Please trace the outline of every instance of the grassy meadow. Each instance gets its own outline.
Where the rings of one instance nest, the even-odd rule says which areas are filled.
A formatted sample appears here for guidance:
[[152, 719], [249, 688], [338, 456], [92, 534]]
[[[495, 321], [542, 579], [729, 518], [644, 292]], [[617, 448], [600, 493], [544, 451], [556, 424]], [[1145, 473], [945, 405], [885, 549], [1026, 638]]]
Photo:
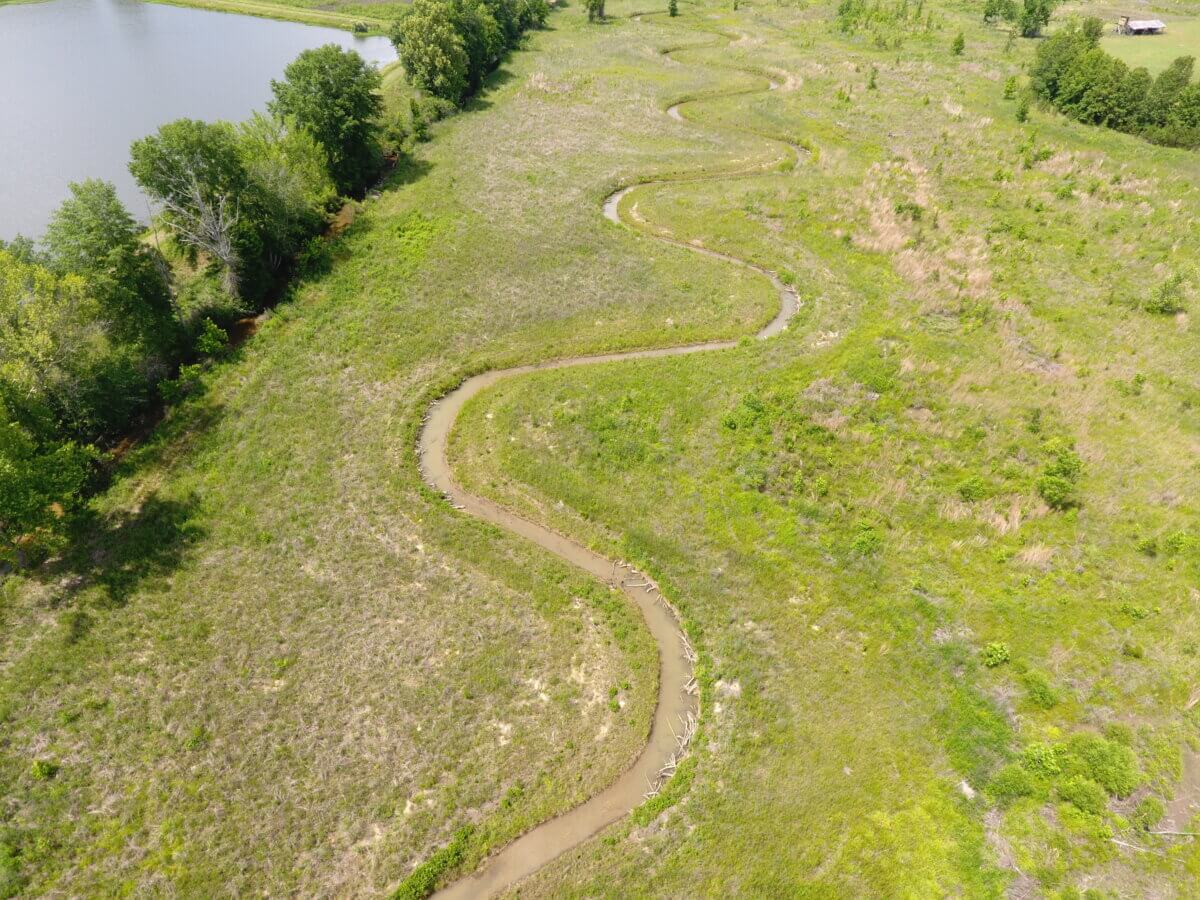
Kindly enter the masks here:
[[441, 124], [332, 248], [331, 271], [300, 285], [252, 340], [205, 377], [204, 389], [122, 462], [111, 489], [94, 501], [95, 538], [77, 554], [25, 579], [9, 577], [0, 596], [0, 795], [0, 886], [31, 895], [145, 893], [380, 893], [392, 888], [464, 825], [476, 825], [463, 863], [607, 785], [642, 746], [657, 688], [653, 645], [625, 600], [521, 543], [459, 515], [421, 487], [413, 456], [414, 430], [431, 396], [468, 371], [518, 360], [736, 334], [774, 309], [770, 288], [726, 267], [669, 254], [645, 254], [639, 240], [602, 220], [599, 202], [616, 181], [647, 170], [758, 149], [695, 140], [684, 127], [663, 127], [659, 109], [674, 91], [714, 88], [720, 80], [702, 71], [677, 75], [617, 28], [590, 28], [572, 11], [516, 54], [467, 113]]
[[1100, 42], [1103, 49], [1127, 63], [1131, 67], [1146, 67], [1152, 75], [1161, 72], [1178, 56], [1195, 56], [1200, 54], [1200, 19], [1190, 18], [1178, 18], [1165, 15], [1160, 17], [1168, 25], [1165, 34], [1155, 36], [1122, 36], [1110, 33]]
[[146, 0], [162, 3], [325, 26], [361, 31], [365, 27], [368, 32], [382, 33], [408, 3], [385, 0], [329, 0], [323, 3], [316, 0]]
[[[1200, 534], [1196, 511], [1200, 383], [1190, 315], [1151, 312], [1172, 274], [1184, 275], [1186, 306], [1194, 305], [1198, 158], [1035, 111], [1020, 125], [1002, 91], [1031, 48], [943, 8], [933, 31], [885, 28], [885, 50], [866, 29], [848, 37], [829, 28], [829, 10], [758, 7], [690, 13], [675, 27], [681, 38], [697, 24], [741, 37], [731, 47], [674, 55], [686, 70], [739, 64], [771, 73], [785, 88], [768, 94], [690, 104], [683, 111], [702, 140], [708, 126], [739, 126], [810, 143], [812, 163], [771, 177], [646, 188], [625, 199], [641, 226], [792, 274], [806, 306], [783, 338], [716, 355], [541, 374], [502, 384], [467, 408], [453, 450], [466, 484], [652, 571], [684, 613], [707, 667], [703, 732], [690, 791], [673, 811], [619, 825], [535, 876], [519, 896], [659, 895], [668, 896], [1194, 896], [1200, 853], [1187, 834], [1198, 811], [1196, 733]], [[1063, 465], [1082, 468], [1062, 509], [1047, 504], [1041, 487]], [[960, 27], [968, 39], [961, 59], [948, 50]]]
[[[702, 660], [704, 712], [692, 759], [662, 802], [614, 826], [520, 885], [519, 896], [1195, 896], [1200, 850], [1186, 833], [1199, 806], [1200, 365], [1195, 354], [1200, 157], [1070, 122], [1038, 107], [1020, 124], [1002, 90], [1033, 52], [958, 4], [926, 3], [920, 24], [888, 17], [851, 35], [834, 28], [834, 5], [683, 4], [676, 20], [618, 0], [607, 23], [588, 26], [581, 5], [557, 11], [463, 114], [441, 123], [334, 244], [329, 270], [298, 285], [256, 336], [205, 375], [204, 387], [119, 464], [112, 487], [93, 501], [94, 538], [76, 553], [0, 590], [0, 895], [384, 895], [460, 833], [461, 874], [493, 848], [609, 784], [641, 747], [656, 697], [655, 648], [623, 598], [510, 536], [460, 515], [421, 486], [413, 440], [428, 401], [471, 372], [540, 359], [748, 335], [775, 313], [776, 297], [763, 278], [604, 221], [600, 203], [617, 186], [649, 177], [730, 171], [778, 157], [772, 136], [805, 142], [811, 158], [755, 176], [639, 188], [623, 206], [643, 228], [756, 261], [794, 280], [804, 307], [784, 336], [714, 354], [556, 371], [505, 382], [468, 406], [451, 448], [462, 482], [652, 573], [681, 610]], [[671, 102], [757, 86], [766, 72], [781, 89], [689, 103], [677, 122], [662, 113]], [[1186, 311], [1168, 315], [1147, 308], [1176, 273]]]

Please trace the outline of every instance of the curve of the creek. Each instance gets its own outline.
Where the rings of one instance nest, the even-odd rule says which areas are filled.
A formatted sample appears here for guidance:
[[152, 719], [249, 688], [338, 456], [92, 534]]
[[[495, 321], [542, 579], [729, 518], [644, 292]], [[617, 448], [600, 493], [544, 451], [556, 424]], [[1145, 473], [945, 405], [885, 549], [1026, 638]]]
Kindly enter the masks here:
[[[462, 878], [434, 895], [442, 899], [494, 897], [629, 813], [662, 787], [686, 752], [699, 715], [699, 697], [694, 674], [695, 655], [682, 628], [677, 610], [664, 598], [652, 578], [626, 564], [595, 553], [578, 542], [519, 515], [486, 498], [469, 493], [456, 482], [447, 459], [448, 440], [460, 411], [470, 399], [501, 381], [534, 372], [572, 367], [712, 352], [732, 348], [737, 341], [723, 340], [669, 347], [568, 358], [484, 372], [470, 378], [430, 406], [416, 444], [423, 480], [461, 511], [525, 538], [596, 578], [622, 590], [639, 609], [658, 649], [660, 689], [647, 743], [631, 766], [612, 784], [577, 807], [544, 822], [492, 855], [476, 873]], [[755, 336], [762, 341], [782, 332], [799, 308], [797, 293], [770, 270], [745, 260], [663, 235], [625, 217], [621, 203], [632, 190], [658, 184], [746, 177], [772, 172], [793, 155], [800, 162], [805, 152], [797, 145], [753, 132], [786, 148], [787, 156], [740, 170], [635, 182], [614, 192], [603, 201], [603, 213], [612, 223], [635, 230], [651, 238], [757, 272], [770, 281], [779, 296], [779, 311]], [[717, 93], [671, 105], [664, 112], [675, 121], [686, 121], [680, 107], [715, 98], [773, 90], [780, 86], [757, 71], [742, 70], [763, 81], [762, 87]], [[662, 55], [718, 47], [720, 43], [665, 49]], [[722, 41], [733, 42], [731, 36], [713, 31]]]

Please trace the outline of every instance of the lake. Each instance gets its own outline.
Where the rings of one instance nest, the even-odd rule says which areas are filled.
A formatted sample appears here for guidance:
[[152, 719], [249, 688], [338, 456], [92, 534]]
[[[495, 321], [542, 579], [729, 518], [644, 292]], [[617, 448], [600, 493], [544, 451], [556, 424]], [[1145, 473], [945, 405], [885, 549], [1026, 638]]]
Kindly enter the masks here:
[[379, 65], [396, 59], [394, 49], [385, 37], [358, 37], [336, 29], [126, 0], [51, 0], [27, 5], [0, 6], [0, 238], [10, 239], [18, 233], [39, 237], [55, 208], [68, 194], [68, 183], [92, 176], [113, 181], [132, 214], [141, 221], [148, 218], [147, 204], [126, 170], [130, 142], [179, 117], [239, 120], [264, 107], [270, 97], [270, 84], [301, 51], [332, 42], [358, 51], [366, 59]]

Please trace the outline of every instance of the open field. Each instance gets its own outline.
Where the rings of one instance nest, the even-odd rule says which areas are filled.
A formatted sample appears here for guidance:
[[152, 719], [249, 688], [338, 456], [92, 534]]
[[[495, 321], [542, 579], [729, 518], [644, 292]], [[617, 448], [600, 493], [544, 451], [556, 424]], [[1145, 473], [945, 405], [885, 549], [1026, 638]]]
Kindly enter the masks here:
[[[414, 443], [432, 399], [476, 371], [583, 354], [749, 337], [775, 314], [777, 294], [759, 274], [649, 239], [653, 233], [755, 262], [795, 283], [802, 309], [785, 334], [716, 352], [541, 372], [506, 380], [467, 404], [449, 451], [464, 486], [653, 575], [679, 610], [700, 658], [702, 723], [688, 764], [659, 802], [614, 825], [522, 884], [519, 896], [1080, 896], [1195, 896], [1200, 852], [1188, 833], [1200, 804], [1197, 661], [1200, 602], [1200, 376], [1195, 327], [1200, 158], [1035, 111], [1020, 125], [1001, 89], [1032, 51], [952, 7], [933, 5], [929, 28], [890, 23], [849, 35], [833, 30], [831, 7], [683, 5], [677, 20], [618, 1], [613, 21], [589, 27], [578, 7], [556, 13], [466, 114], [442, 123], [336, 244], [331, 271], [308, 282], [135, 453], [94, 506], [95, 542], [30, 579], [8, 578], [0, 595], [0, 894], [385, 894], [469, 823], [453, 878], [514, 837], [609, 785], [643, 748], [658, 688], [654, 646], [626, 598], [509, 533], [462, 515], [421, 484]], [[626, 229], [602, 218], [602, 201], [624, 183], [695, 173], [730, 177], [636, 188], [620, 201]], [[1190, 311], [1156, 316], [1143, 303], [1178, 271]], [[1075, 501], [1049, 506], [1047, 476], [1066, 481]], [[779, 139], [804, 144], [808, 159], [779, 164]], [[966, 54], [948, 51], [962, 27]]]
[[1200, 20], [1192, 19], [1172, 18], [1168, 16], [1164, 20], [1167, 24], [1167, 30], [1163, 35], [1134, 37], [1109, 34], [1102, 41], [1103, 49], [1123, 60], [1131, 67], [1145, 67], [1153, 74], [1162, 70], [1179, 56], [1200, 56]]
[[236, 359], [210, 374], [204, 395], [185, 407], [125, 464], [115, 488], [95, 502], [98, 539], [77, 557], [26, 583], [10, 578], [3, 593], [0, 689], [3, 876], [31, 893], [113, 893], [121, 887], [184, 892], [374, 893], [396, 883], [464, 823], [478, 823], [465, 862], [609, 783], [642, 746], [657, 686], [652, 646], [626, 602], [519, 541], [464, 519], [421, 487], [412, 455], [414, 428], [432, 391], [473, 368], [561, 354], [732, 336], [772, 313], [773, 291], [746, 275], [674, 255], [644, 256], [638, 241], [602, 220], [598, 203], [616, 179], [707, 158], [715, 165], [758, 149], [699, 141], [658, 121], [668, 92], [703, 89], [716, 81], [704, 72], [673, 75], [615, 29], [592, 30], [566, 15], [500, 72], [472, 112], [444, 124], [340, 241], [332, 273], [303, 286]]
[[386, 31], [387, 26], [407, 4], [383, 2], [354, 3], [337, 0], [327, 3], [314, 3], [303, 0], [149, 0], [156, 2], [312, 24], [349, 29], [360, 23], [375, 32]]

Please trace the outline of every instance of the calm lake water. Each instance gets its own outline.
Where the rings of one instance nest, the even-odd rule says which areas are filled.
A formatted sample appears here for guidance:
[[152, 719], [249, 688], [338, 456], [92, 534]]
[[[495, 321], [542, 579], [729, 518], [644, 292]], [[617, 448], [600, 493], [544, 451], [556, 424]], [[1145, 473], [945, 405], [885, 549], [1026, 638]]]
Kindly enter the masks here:
[[126, 0], [51, 0], [28, 5], [0, 6], [0, 238], [10, 239], [18, 233], [40, 237], [52, 211], [68, 194], [68, 183], [91, 176], [113, 181], [136, 219], [148, 219], [146, 203], [126, 170], [130, 142], [177, 118], [240, 120], [267, 105], [271, 82], [299, 52], [331, 42], [356, 49], [365, 59], [380, 64], [396, 59], [387, 38], [359, 38], [340, 30]]

